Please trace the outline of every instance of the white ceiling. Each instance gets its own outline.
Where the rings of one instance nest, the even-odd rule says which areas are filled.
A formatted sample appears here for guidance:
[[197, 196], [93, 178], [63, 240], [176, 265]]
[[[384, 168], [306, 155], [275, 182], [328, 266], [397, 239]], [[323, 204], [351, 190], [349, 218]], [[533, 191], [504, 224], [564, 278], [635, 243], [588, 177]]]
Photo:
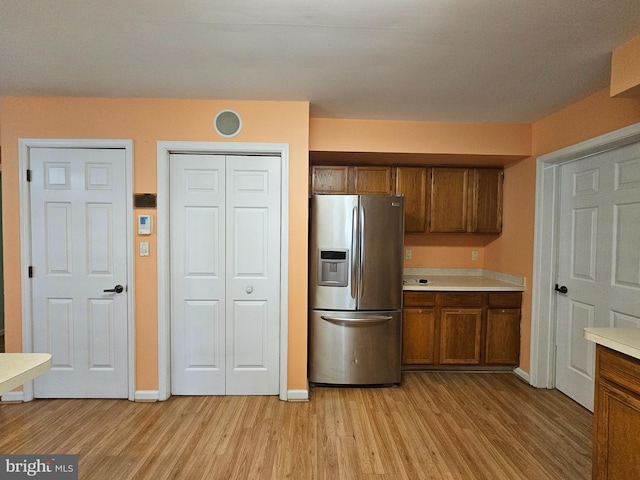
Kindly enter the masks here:
[[120, 97], [151, 97], [311, 101], [311, 116], [321, 117], [483, 122], [532, 122], [609, 85], [611, 51], [640, 33], [640, 0], [119, 0], [0, 0], [0, 96], [31, 95]]

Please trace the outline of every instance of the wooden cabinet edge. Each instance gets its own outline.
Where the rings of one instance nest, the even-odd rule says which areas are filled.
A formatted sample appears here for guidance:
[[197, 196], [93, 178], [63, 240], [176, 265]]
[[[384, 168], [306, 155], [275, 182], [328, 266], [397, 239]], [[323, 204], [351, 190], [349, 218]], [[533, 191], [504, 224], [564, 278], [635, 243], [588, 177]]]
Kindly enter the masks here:
[[[592, 478], [596, 480], [611, 478], [610, 472], [617, 472], [616, 478], [621, 478], [621, 471], [625, 469], [624, 478], [637, 478], [640, 470], [640, 442], [635, 434], [640, 424], [640, 360], [631, 357], [598, 344], [596, 348], [596, 357], [594, 407], [593, 454]], [[625, 414], [624, 424], [620, 424], [620, 416], [612, 413], [612, 401], [628, 410]], [[633, 444], [612, 437], [627, 429], [626, 438], [634, 438]], [[611, 451], [609, 447], [613, 440], [617, 449], [623, 445], [624, 450]], [[613, 424], [617, 418], [619, 423]], [[629, 437], [629, 431], [634, 433]], [[634, 471], [628, 471], [630, 466]]]

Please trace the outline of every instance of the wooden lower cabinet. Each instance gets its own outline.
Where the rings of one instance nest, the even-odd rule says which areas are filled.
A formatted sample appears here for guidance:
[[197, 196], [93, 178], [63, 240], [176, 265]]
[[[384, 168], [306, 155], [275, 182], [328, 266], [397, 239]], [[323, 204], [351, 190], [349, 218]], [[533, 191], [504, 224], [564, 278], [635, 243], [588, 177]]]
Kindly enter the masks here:
[[521, 301], [522, 294], [518, 292], [511, 293], [488, 293], [487, 298], [486, 330], [485, 339], [485, 364], [490, 365], [518, 365], [520, 352], [520, 335]]
[[487, 310], [486, 327], [485, 356], [485, 363], [489, 365], [519, 365], [520, 337], [520, 316], [521, 312], [519, 308], [513, 308], [511, 309], [491, 309]]
[[408, 369], [438, 366], [454, 367], [459, 366], [503, 366], [514, 367], [519, 364], [520, 338], [520, 318], [521, 292], [435, 292], [405, 291], [404, 296], [403, 323], [403, 346], [402, 363]]
[[439, 295], [434, 292], [416, 292], [406, 291], [403, 297], [403, 306], [402, 363], [406, 365], [433, 365], [436, 361], [436, 335], [437, 315], [436, 304], [439, 300]]
[[408, 365], [432, 365], [435, 361], [435, 335], [436, 313], [434, 308], [405, 308], [403, 312], [403, 326], [404, 332], [402, 344], [402, 363]]
[[640, 478], [640, 408], [640, 360], [609, 349], [600, 345], [596, 345], [596, 376], [594, 413], [593, 480], [635, 479]]
[[480, 361], [481, 329], [482, 321], [482, 309], [466, 308], [442, 308], [440, 314], [441, 323], [440, 346], [440, 359], [439, 363], [442, 365], [478, 365]]

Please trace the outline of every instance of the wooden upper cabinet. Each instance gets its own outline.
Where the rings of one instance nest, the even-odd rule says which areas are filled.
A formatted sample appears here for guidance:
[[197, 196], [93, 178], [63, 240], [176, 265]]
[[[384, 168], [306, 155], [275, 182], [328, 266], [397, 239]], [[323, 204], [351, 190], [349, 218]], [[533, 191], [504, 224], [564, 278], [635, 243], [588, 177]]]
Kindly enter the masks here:
[[429, 232], [436, 233], [463, 233], [467, 232], [469, 204], [469, 182], [470, 168], [450, 168], [438, 167], [431, 170], [431, 187]]
[[430, 217], [429, 232], [438, 233], [461, 233], [500, 234], [502, 229], [503, 173], [503, 168], [433, 168], [431, 176], [431, 203], [429, 211]]
[[503, 169], [492, 167], [481, 168], [455, 167], [403, 166], [396, 167], [376, 165], [312, 165], [310, 173], [310, 194], [367, 194], [384, 195], [403, 194], [405, 198], [405, 233], [451, 233], [500, 234], [502, 229]]
[[405, 233], [425, 233], [427, 230], [427, 173], [428, 169], [425, 167], [397, 167], [396, 178], [396, 194], [404, 194], [405, 216]]
[[472, 233], [493, 234], [501, 234], [502, 222], [503, 179], [504, 175], [502, 169], [494, 169], [486, 168], [484, 169], [474, 169], [473, 174], [472, 224], [470, 230]]
[[313, 166], [311, 173], [311, 193], [338, 194], [345, 194], [349, 193], [349, 167], [345, 166]]
[[394, 173], [392, 167], [382, 166], [354, 166], [353, 173], [354, 182], [353, 193], [358, 194], [392, 195], [394, 192]]
[[319, 193], [324, 194], [366, 194], [391, 195], [395, 193], [394, 178], [394, 168], [387, 166], [350, 166], [328, 165], [313, 165], [311, 169], [311, 194]]

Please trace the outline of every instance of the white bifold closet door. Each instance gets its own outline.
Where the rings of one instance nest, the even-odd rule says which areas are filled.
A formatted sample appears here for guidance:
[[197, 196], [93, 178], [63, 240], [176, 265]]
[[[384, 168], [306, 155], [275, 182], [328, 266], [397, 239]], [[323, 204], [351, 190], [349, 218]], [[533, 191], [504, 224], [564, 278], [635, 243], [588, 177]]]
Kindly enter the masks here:
[[275, 395], [279, 393], [280, 265], [280, 191], [280, 157], [197, 154], [172, 154], [170, 185], [171, 302], [171, 391], [177, 395]]

